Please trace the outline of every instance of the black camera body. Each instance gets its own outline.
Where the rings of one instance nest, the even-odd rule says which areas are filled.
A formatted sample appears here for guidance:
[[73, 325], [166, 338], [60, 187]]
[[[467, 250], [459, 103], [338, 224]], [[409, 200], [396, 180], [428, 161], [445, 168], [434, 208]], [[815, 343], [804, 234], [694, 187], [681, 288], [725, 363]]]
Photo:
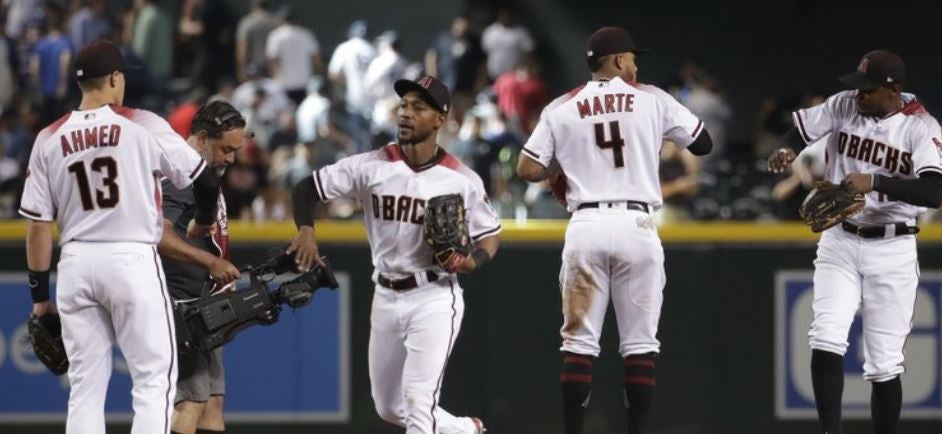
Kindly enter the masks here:
[[195, 300], [175, 303], [174, 309], [179, 353], [194, 351], [208, 352], [232, 340], [241, 330], [254, 325], [269, 325], [277, 323], [283, 304], [293, 308], [303, 307], [310, 303], [316, 290], [324, 287], [335, 289], [339, 286], [328, 262], [326, 267], [315, 265], [313, 269], [281, 284], [275, 289], [270, 291], [268, 285], [276, 276], [290, 272], [297, 272], [293, 257], [282, 249], [262, 264], [245, 266], [241, 271], [250, 275], [250, 286], [235, 291], [206, 295]]

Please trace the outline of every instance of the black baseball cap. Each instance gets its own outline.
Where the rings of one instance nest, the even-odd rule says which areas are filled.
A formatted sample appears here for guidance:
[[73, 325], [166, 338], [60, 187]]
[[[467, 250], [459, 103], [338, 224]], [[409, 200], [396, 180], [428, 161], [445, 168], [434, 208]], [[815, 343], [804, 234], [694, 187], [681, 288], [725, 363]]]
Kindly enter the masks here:
[[590, 36], [587, 44], [586, 59], [590, 68], [597, 63], [599, 59], [609, 55], [628, 52], [639, 54], [651, 51], [647, 49], [638, 48], [633, 38], [625, 28], [608, 26], [600, 28]]
[[120, 71], [125, 72], [129, 70], [137, 69], [137, 67], [128, 64], [117, 45], [110, 41], [104, 40], [100, 40], [91, 43], [81, 50], [76, 58], [74, 65], [74, 76], [77, 81], [81, 81], [104, 76], [110, 74], [115, 71]]
[[842, 83], [854, 89], [862, 89], [866, 90], [889, 84], [903, 84], [905, 80], [905, 65], [900, 57], [896, 54], [887, 50], [875, 50], [864, 55], [855, 71], [840, 77]]
[[411, 91], [416, 91], [424, 101], [442, 113], [448, 113], [450, 106], [450, 95], [448, 87], [432, 76], [423, 76], [413, 81], [403, 79], [399, 80], [394, 83], [394, 88], [397, 94], [402, 97], [407, 93]]

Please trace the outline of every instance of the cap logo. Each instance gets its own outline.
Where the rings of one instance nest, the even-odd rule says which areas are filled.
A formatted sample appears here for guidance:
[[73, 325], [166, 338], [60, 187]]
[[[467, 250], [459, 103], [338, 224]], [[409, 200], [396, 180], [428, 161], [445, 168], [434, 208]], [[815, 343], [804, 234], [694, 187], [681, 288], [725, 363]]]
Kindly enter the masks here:
[[85, 76], [84, 75], [84, 70], [82, 69], [80, 69], [76, 71], [76, 75], [79, 77]]
[[586, 53], [587, 57], [590, 57], [594, 55], [594, 51], [592, 50], [588, 50]]
[[418, 82], [419, 85], [425, 88], [429, 88], [432, 82], [432, 77], [428, 76], [421, 78]]
[[869, 63], [870, 60], [867, 58], [863, 58], [860, 63], [857, 69], [859, 72], [864, 73], [866, 74], [868, 69]]

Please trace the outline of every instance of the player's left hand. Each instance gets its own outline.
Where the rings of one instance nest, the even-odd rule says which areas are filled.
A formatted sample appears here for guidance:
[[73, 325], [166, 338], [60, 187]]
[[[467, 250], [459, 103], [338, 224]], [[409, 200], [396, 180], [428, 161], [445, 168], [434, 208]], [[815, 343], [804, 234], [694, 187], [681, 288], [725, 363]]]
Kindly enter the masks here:
[[841, 185], [846, 190], [854, 194], [865, 194], [873, 191], [873, 175], [865, 173], [851, 173], [846, 176]]
[[191, 239], [195, 239], [207, 237], [211, 236], [216, 233], [217, 227], [216, 223], [209, 225], [198, 224], [195, 220], [191, 220], [188, 225], [187, 232], [187, 238]]

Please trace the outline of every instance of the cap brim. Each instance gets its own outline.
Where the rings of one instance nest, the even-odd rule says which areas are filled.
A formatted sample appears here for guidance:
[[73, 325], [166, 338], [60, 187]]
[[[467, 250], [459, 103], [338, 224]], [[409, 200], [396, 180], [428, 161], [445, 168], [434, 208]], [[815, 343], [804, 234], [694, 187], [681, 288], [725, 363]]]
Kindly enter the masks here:
[[873, 89], [880, 86], [880, 84], [872, 81], [865, 76], [861, 71], [855, 71], [844, 75], [839, 78], [839, 81], [845, 85], [853, 89], [865, 89], [863, 90]]
[[394, 83], [394, 90], [400, 98], [404, 96], [409, 92], [414, 91], [420, 94], [423, 100], [431, 106], [439, 111], [444, 113], [445, 111], [435, 100], [426, 88], [412, 81], [404, 79], [400, 79]]

